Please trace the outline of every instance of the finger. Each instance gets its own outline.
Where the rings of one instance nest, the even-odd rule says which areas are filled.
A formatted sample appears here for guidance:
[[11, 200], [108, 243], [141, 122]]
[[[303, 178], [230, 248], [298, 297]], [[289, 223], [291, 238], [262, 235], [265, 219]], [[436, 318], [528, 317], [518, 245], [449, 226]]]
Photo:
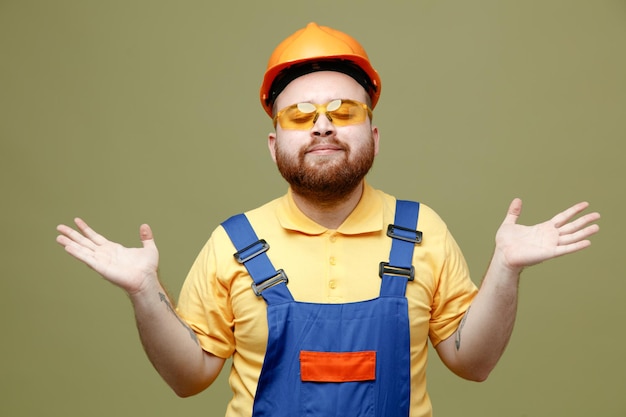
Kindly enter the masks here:
[[89, 239], [97, 245], [101, 245], [109, 241], [101, 235], [96, 232], [83, 220], [78, 217], [74, 219], [75, 223], [81, 232]]
[[62, 246], [65, 247], [74, 243], [74, 241], [72, 240], [64, 234], [62, 234], [57, 236], [56, 241], [58, 243]]
[[554, 223], [555, 227], [560, 227], [564, 225], [568, 222], [575, 216], [584, 210], [589, 206], [589, 202], [580, 202], [561, 212], [556, 215], [552, 218], [552, 222]]
[[153, 233], [149, 225], [147, 224], [142, 224], [140, 227], [140, 238], [142, 241], [151, 240], [153, 239]]
[[61, 224], [56, 227], [56, 229], [57, 231], [62, 234], [66, 236], [71, 233], [72, 229], [69, 227], [63, 224]]
[[571, 244], [587, 239], [599, 231], [599, 225], [595, 224], [585, 227], [585, 228], [569, 234], [560, 236], [558, 243], [560, 246], [563, 245], [565, 246]]
[[555, 257], [557, 257], [568, 254], [576, 252], [584, 249], [590, 246], [591, 242], [588, 240], [581, 240], [570, 244], [561, 246], [557, 246], [555, 253]]
[[142, 242], [144, 248], [152, 247], [156, 247], [154, 240], [153, 233], [149, 225], [145, 224], [141, 224], [139, 232], [140, 232], [140, 238]]
[[67, 253], [91, 267], [93, 267], [93, 259], [94, 259], [92, 250], [76, 242], [65, 235], [58, 235], [56, 241], [61, 245], [62, 245]]
[[562, 226], [559, 230], [560, 234], [563, 235], [574, 233], [582, 229], [591, 223], [596, 221], [600, 219], [600, 214], [596, 212], [592, 213], [589, 213], [573, 221]]
[[521, 213], [522, 209], [522, 200], [516, 197], [510, 204], [508, 209], [507, 214], [502, 224], [513, 224], [517, 223], [517, 221]]
[[[92, 241], [77, 231], [72, 228], [65, 225], [57, 225], [57, 231], [66, 239], [56, 240], [65, 246], [71, 243], [74, 243], [79, 245], [93, 250], [96, 246]], [[64, 242], [65, 244], [61, 243]]]

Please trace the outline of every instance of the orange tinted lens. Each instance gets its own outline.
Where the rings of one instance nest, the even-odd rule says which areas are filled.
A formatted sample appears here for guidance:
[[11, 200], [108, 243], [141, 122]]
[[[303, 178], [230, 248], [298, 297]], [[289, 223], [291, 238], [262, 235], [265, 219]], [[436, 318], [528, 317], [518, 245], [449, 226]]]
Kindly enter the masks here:
[[363, 103], [351, 100], [336, 100], [327, 104], [327, 112], [330, 116], [332, 120], [332, 123], [338, 126], [342, 126], [361, 123], [365, 121], [368, 114], [368, 107]]
[[317, 107], [311, 103], [297, 103], [286, 108], [278, 112], [276, 119], [283, 129], [303, 129], [301, 130], [309, 129], [313, 126], [316, 114], [317, 114]]
[[298, 103], [285, 108], [279, 111], [274, 119], [275, 125], [278, 121], [283, 129], [293, 129], [304, 130], [312, 128], [317, 119], [317, 115], [322, 112], [327, 113], [331, 122], [337, 126], [343, 126], [361, 123], [365, 121], [368, 114], [371, 118], [371, 111], [367, 105], [357, 101], [336, 99], [324, 105], [318, 105], [311, 103]]

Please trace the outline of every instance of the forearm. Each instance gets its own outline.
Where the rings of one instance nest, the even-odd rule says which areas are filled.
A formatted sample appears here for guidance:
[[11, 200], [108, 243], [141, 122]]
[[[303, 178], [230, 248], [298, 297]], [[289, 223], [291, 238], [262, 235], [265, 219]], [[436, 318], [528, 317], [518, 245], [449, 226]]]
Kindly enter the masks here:
[[510, 339], [513, 329], [516, 316], [518, 297], [518, 289], [520, 269], [512, 269], [506, 266], [498, 252], [496, 252], [485, 275], [479, 291], [470, 308], [466, 313], [457, 330], [453, 336], [440, 344], [439, 352], [444, 354], [444, 360], [450, 369], [462, 377], [473, 380], [481, 381], [485, 379], [493, 369], [502, 355]]
[[513, 199], [506, 216], [496, 235], [496, 249], [478, 294], [454, 335], [438, 344], [436, 348], [440, 356], [449, 368], [459, 375], [472, 380], [484, 380], [499, 360], [511, 336], [517, 309], [519, 276], [523, 267], [535, 265], [549, 259], [586, 249], [590, 244], [588, 238], [599, 231], [598, 225], [591, 223], [601, 218], [597, 212], [574, 218], [589, 206], [587, 202], [579, 203], [567, 209], [545, 222], [532, 226], [517, 225], [522, 206], [520, 199]]
[[93, 269], [110, 282], [124, 290], [130, 297], [133, 304], [140, 337], [147, 355], [159, 373], [178, 395], [185, 396], [196, 394], [211, 384], [217, 376], [225, 360], [205, 352], [200, 346], [192, 329], [178, 316], [157, 277], [158, 263], [158, 251], [155, 244], [151, 228], [145, 224], [139, 228], [143, 248], [126, 248], [119, 244], [108, 240], [93, 230], [82, 220], [78, 218], [74, 220], [81, 233], [61, 224], [57, 228], [60, 234], [56, 241], [63, 246], [67, 252]]
[[194, 332], [177, 314], [170, 300], [161, 284], [154, 278], [145, 288], [138, 292], [130, 295], [134, 309], [140, 338], [148, 357], [156, 369], [163, 378], [178, 395], [185, 396], [196, 394], [210, 385], [218, 375], [224, 360], [211, 355], [201, 348]]

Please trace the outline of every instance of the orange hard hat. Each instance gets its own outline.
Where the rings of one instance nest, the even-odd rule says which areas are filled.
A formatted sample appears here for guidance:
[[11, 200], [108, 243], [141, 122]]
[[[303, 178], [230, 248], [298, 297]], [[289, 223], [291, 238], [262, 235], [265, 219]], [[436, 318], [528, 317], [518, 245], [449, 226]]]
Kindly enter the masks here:
[[328, 70], [343, 72], [355, 78], [367, 91], [371, 99], [371, 109], [375, 107], [381, 93], [381, 81], [379, 75], [372, 66], [364, 49], [355, 39], [344, 33], [328, 27], [320, 26], [315, 23], [310, 23], [304, 28], [299, 30], [281, 42], [276, 48], [269, 59], [260, 93], [261, 102], [268, 115], [272, 118], [272, 107], [276, 97], [289, 82], [301, 75], [315, 71]]

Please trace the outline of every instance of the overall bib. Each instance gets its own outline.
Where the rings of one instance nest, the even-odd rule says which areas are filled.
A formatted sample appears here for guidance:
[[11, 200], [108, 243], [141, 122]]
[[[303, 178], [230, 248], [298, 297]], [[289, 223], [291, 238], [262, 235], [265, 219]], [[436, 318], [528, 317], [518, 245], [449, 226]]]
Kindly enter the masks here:
[[269, 247], [266, 241], [259, 240], [244, 214], [233, 216], [222, 224], [238, 251], [235, 256], [239, 262], [245, 265], [253, 280], [252, 289], [267, 302], [268, 342], [254, 403], [253, 417], [297, 417], [302, 416], [371, 417], [405, 417], [409, 415], [410, 393], [410, 346], [408, 304], [405, 294], [407, 283], [415, 277], [412, 262], [413, 249], [421, 240], [421, 233], [416, 228], [419, 211], [419, 203], [398, 200], [396, 204], [395, 225], [389, 225], [387, 235], [393, 238], [389, 261], [380, 263], [381, 288], [379, 297], [366, 301], [342, 304], [326, 304], [296, 302], [287, 287], [287, 274], [274, 268], [266, 253]]

